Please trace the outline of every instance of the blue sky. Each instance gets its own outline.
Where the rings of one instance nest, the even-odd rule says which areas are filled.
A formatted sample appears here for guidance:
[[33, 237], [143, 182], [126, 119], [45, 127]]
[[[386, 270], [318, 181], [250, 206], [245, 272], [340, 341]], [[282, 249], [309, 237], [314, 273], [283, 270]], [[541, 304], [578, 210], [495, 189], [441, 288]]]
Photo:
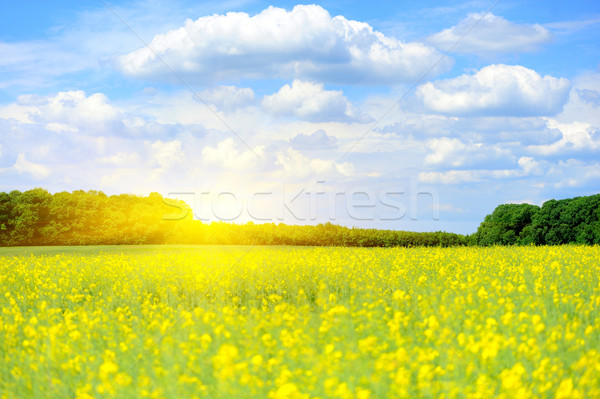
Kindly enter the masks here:
[[305, 224], [330, 221], [351, 226], [472, 233], [485, 215], [500, 203], [517, 202], [540, 204], [549, 199], [594, 194], [600, 190], [600, 6], [593, 1], [563, 2], [399, 2], [325, 1], [315, 4], [252, 1], [196, 2], [195, 1], [15, 2], [1, 6], [0, 30], [0, 191], [44, 187], [52, 192], [81, 189], [145, 194], [154, 191], [191, 202], [198, 218], [210, 220], [267, 221]]

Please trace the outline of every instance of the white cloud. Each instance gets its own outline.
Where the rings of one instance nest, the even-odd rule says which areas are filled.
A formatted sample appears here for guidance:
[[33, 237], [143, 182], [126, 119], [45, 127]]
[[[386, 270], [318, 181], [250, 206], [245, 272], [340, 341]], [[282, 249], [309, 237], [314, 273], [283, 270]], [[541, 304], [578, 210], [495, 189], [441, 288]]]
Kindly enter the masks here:
[[174, 140], [169, 142], [157, 141], [151, 144], [151, 152], [154, 158], [161, 168], [168, 168], [175, 165], [183, 163], [185, 160], [185, 155], [182, 146], [182, 142], [178, 140]]
[[473, 183], [492, 180], [500, 180], [520, 178], [532, 175], [541, 175], [544, 171], [543, 166], [531, 157], [520, 157], [517, 161], [519, 168], [509, 169], [483, 169], [461, 170], [450, 170], [435, 172], [420, 172], [418, 176], [419, 181], [427, 183], [456, 184], [463, 183]]
[[484, 165], [488, 168], [492, 168], [498, 163], [504, 164], [514, 159], [511, 153], [507, 148], [503, 148], [498, 145], [487, 145], [483, 143], [465, 143], [456, 138], [442, 137], [427, 140], [426, 147], [431, 151], [425, 158], [425, 165], [430, 165], [440, 167], [451, 167], [455, 168], [462, 167], [474, 167], [478, 165]]
[[465, 149], [466, 145], [456, 138], [450, 139], [452, 138], [443, 137], [445, 138], [432, 139], [427, 142], [427, 147], [433, 152], [426, 156], [425, 161], [426, 164], [437, 164], [448, 163], [453, 167], [459, 166], [464, 162], [463, 157], [457, 157], [457, 154]]
[[547, 128], [546, 117], [506, 117], [484, 116], [482, 117], [469, 117], [457, 118], [457, 123], [453, 126], [452, 133], [464, 140], [467, 139], [473, 141], [495, 144], [501, 143], [505, 146], [508, 143], [520, 146], [547, 143], [560, 138], [560, 134], [557, 130]]
[[258, 162], [263, 160], [265, 154], [264, 147], [260, 146], [253, 148], [253, 152], [244, 148], [240, 149], [237, 142], [233, 138], [228, 138], [216, 144], [216, 147], [207, 146], [202, 149], [201, 156], [202, 161], [207, 165], [221, 169], [238, 170], [246, 170], [251, 169], [257, 166]]
[[583, 89], [577, 89], [576, 91], [578, 95], [579, 98], [585, 103], [591, 104], [595, 106], [599, 106], [600, 104], [600, 92], [596, 91], [597, 90]]
[[[140, 44], [139, 39], [107, 8], [100, 3], [100, 7], [84, 7], [68, 11], [69, 17], [54, 19], [51, 13], [42, 17], [46, 22], [59, 24], [41, 30], [39, 36], [26, 35], [32, 39], [17, 41], [21, 36], [15, 33], [9, 42], [3, 42], [0, 38], [0, 67], [4, 76], [0, 81], [0, 88], [15, 86], [22, 88], [29, 92], [38, 88], [73, 86], [74, 83], [80, 87], [98, 87], [99, 81], [104, 78], [115, 54], [122, 54], [135, 50]], [[117, 14], [142, 38], [151, 38], [156, 32], [165, 31], [177, 27], [176, 21], [182, 21], [191, 13], [204, 15], [224, 9], [221, 4], [207, 4], [208, 2], [199, 2], [182, 7], [177, 6], [178, 1], [152, 1], [142, 0], [126, 4], [112, 5]], [[67, 76], [65, 81], [65, 75], [81, 73], [86, 75]]]
[[294, 116], [301, 119], [313, 122], [325, 122], [329, 121], [352, 122], [367, 122], [373, 119], [368, 116], [363, 114], [347, 100], [342, 91], [338, 91], [324, 90], [324, 85], [316, 83], [294, 80], [291, 86], [286, 84], [278, 92], [263, 99], [262, 105], [269, 113], [279, 116]]
[[70, 132], [74, 133], [78, 132], [78, 128], [75, 126], [73, 126], [61, 123], [54, 122], [50, 122], [45, 125], [45, 129], [51, 131], [59, 133], [64, 132]]
[[219, 110], [231, 111], [248, 105], [254, 102], [254, 91], [249, 88], [240, 88], [233, 86], [219, 86], [219, 87], [206, 90], [199, 94], [201, 99], [207, 103], [215, 106]]
[[137, 152], [118, 152], [114, 154], [106, 157], [99, 158], [99, 162], [110, 164], [121, 167], [139, 163], [140, 157]]
[[276, 164], [282, 166], [285, 172], [285, 178], [307, 178], [311, 176], [322, 178], [327, 177], [343, 176], [350, 177], [354, 175], [354, 166], [348, 162], [339, 163], [333, 160], [327, 160], [316, 158], [309, 158], [303, 155], [299, 151], [289, 148], [286, 152], [277, 154], [277, 159]]
[[301, 133], [293, 137], [290, 141], [293, 149], [300, 150], [332, 149], [337, 148], [337, 137], [328, 135], [325, 131], [320, 129], [309, 135], [303, 134]]
[[505, 169], [507, 170], [452, 170], [441, 172], [421, 172], [418, 176], [419, 181], [427, 183], [455, 184], [462, 183], [469, 183], [480, 182], [485, 180], [511, 178], [517, 176], [518, 172], [514, 170]]
[[71, 133], [79, 132], [83, 134], [108, 134], [121, 130], [123, 115], [115, 106], [111, 105], [107, 97], [101, 93], [97, 93], [87, 96], [82, 90], [60, 92], [53, 96], [19, 96], [17, 102], [0, 108], [0, 118], [7, 119], [13, 119], [23, 124], [40, 124], [50, 131], [58, 133], [66, 132]]
[[543, 172], [543, 168], [541, 163], [533, 158], [524, 156], [518, 159], [518, 164], [522, 169], [524, 175], [530, 175], [532, 174], [539, 175]]
[[591, 18], [556, 22], [544, 24], [546, 28], [547, 27], [560, 34], [567, 35], [573, 34], [579, 31], [587, 29], [593, 29], [596, 25], [600, 25], [600, 17], [593, 17]]
[[98, 129], [104, 132], [108, 131], [113, 123], [120, 123], [120, 112], [117, 108], [110, 104], [107, 97], [101, 93], [95, 93], [87, 97], [83, 91], [71, 91], [67, 92], [61, 92], [56, 96], [49, 99], [46, 105], [47, 114], [49, 119], [66, 122], [79, 127], [80, 131], [85, 130], [89, 126], [94, 129]]
[[44, 165], [28, 161], [25, 157], [25, 153], [20, 153], [17, 158], [14, 168], [20, 173], [27, 173], [32, 175], [36, 179], [40, 179], [45, 177], [50, 174], [50, 170]]
[[[597, 193], [597, 188], [600, 181], [600, 165], [598, 162], [589, 164], [575, 159], [569, 159], [564, 161], [560, 161], [549, 170], [548, 174], [554, 177], [555, 182], [552, 187], [563, 190], [569, 188], [580, 188], [587, 184], [590, 190], [590, 194]], [[574, 192], [580, 192], [579, 190]]]
[[473, 75], [462, 75], [455, 78], [426, 83], [417, 88], [417, 95], [430, 110], [437, 112], [456, 115], [528, 116], [551, 115], [560, 112], [569, 95], [570, 82], [564, 78], [557, 78], [547, 75], [542, 77], [536, 72], [522, 66], [515, 66], [498, 64], [484, 67]]
[[596, 72], [588, 72], [580, 75], [574, 78], [573, 87], [570, 94], [569, 100], [565, 105], [563, 111], [554, 118], [561, 122], [568, 123], [574, 121], [584, 122], [600, 126], [600, 73]]
[[420, 172], [417, 179], [421, 182], [428, 183], [455, 184], [465, 182], [476, 182], [481, 180], [480, 171], [466, 170], [449, 170], [451, 171], [439, 172]]
[[31, 107], [24, 107], [18, 103], [12, 103], [4, 106], [0, 106], [0, 119], [10, 120], [14, 120], [20, 123], [35, 123], [32, 119], [34, 115], [33, 108]]
[[412, 81], [421, 75], [423, 71], [435, 64], [432, 73], [438, 73], [449, 68], [451, 61], [447, 58], [436, 64], [441, 55], [436, 49], [421, 43], [405, 43], [377, 32], [367, 23], [347, 19], [342, 16], [331, 17], [327, 11], [318, 5], [297, 5], [289, 12], [281, 8], [269, 7], [253, 17], [241, 12], [201, 17], [195, 21], [187, 20], [183, 27], [155, 36], [149, 46], [153, 49], [142, 48], [118, 58], [118, 67], [127, 75], [144, 78], [168, 80], [173, 78], [156, 55], [164, 59], [172, 69], [191, 81], [208, 81], [230, 77], [271, 78], [275, 76], [287, 78], [306, 78], [332, 82], [347, 82], [365, 84], [390, 84]]
[[549, 30], [537, 24], [518, 24], [508, 21], [502, 17], [491, 14], [474, 13], [469, 15], [455, 26], [444, 30], [428, 38], [428, 42], [445, 51], [450, 48], [450, 52], [465, 53], [504, 53], [527, 52], [536, 51], [541, 45], [551, 41], [552, 35]]
[[[5, 120], [20, 128], [33, 132], [38, 139], [42, 136], [55, 137], [56, 142], [62, 139], [87, 138], [89, 143], [94, 137], [100, 140], [104, 137], [113, 136], [117, 137], [166, 139], [183, 130], [182, 125], [176, 122], [172, 123], [161, 123], [147, 115], [154, 105], [152, 102], [136, 103], [129, 112], [113, 103], [102, 93], [95, 93], [88, 95], [82, 90], [59, 92], [53, 95], [44, 96], [30, 95], [19, 96], [16, 102], [6, 105], [0, 105], [0, 121]], [[196, 133], [204, 129], [202, 125], [188, 125], [185, 130]], [[194, 101], [191, 96], [186, 100], [197, 107], [206, 110], [205, 106]], [[164, 104], [159, 108], [167, 108]]]
[[535, 145], [528, 146], [526, 149], [533, 153], [545, 156], [556, 155], [562, 156], [579, 152], [591, 152], [598, 156], [597, 152], [600, 151], [600, 127], [591, 125], [592, 124], [581, 122], [561, 123], [553, 119], [547, 119], [547, 128], [559, 130], [562, 136], [559, 140], [549, 144]]

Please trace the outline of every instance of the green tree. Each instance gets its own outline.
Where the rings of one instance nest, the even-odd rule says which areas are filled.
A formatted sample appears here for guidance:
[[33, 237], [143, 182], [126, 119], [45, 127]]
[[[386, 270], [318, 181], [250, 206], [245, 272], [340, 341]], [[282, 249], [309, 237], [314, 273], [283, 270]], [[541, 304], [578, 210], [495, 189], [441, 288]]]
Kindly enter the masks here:
[[36, 188], [16, 195], [13, 211], [13, 218], [14, 228], [11, 232], [9, 242], [13, 245], [43, 245], [43, 241], [40, 230], [49, 222], [49, 206], [52, 196], [45, 190], [40, 188]]
[[475, 244], [484, 246], [495, 245], [529, 244], [534, 242], [531, 229], [532, 218], [538, 213], [540, 208], [538, 206], [527, 204], [504, 204], [496, 207], [492, 214], [486, 216], [484, 220], [479, 227], [473, 238]]
[[570, 243], [593, 244], [600, 244], [600, 194], [596, 195], [559, 200], [552, 200], [545, 202], [540, 210], [533, 219], [532, 228], [532, 234], [536, 244], [547, 245], [557, 245]]

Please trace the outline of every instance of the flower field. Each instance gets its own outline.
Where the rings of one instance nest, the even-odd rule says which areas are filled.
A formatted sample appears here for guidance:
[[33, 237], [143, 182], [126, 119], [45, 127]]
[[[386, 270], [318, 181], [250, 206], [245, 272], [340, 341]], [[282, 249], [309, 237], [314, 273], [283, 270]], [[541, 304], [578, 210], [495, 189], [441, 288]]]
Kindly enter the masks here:
[[294, 398], [596, 398], [600, 397], [600, 247], [389, 248], [229, 247], [115, 247], [18, 252], [0, 251], [0, 398], [269, 398], [273, 399]]

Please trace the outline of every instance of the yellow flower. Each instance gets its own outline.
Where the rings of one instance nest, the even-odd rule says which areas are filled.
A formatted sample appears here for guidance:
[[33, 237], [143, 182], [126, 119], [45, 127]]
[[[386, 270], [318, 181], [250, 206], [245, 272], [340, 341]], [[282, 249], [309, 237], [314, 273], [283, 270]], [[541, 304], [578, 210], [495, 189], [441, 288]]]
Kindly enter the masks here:
[[100, 366], [99, 370], [99, 374], [101, 379], [105, 379], [109, 377], [112, 374], [116, 373], [118, 370], [118, 365], [113, 362], [109, 360], [105, 362]]
[[263, 362], [263, 358], [260, 354], [256, 354], [258, 355], [253, 356], [251, 360], [251, 363], [255, 366], [260, 366]]
[[555, 395], [555, 399], [564, 399], [571, 398], [571, 396], [573, 392], [573, 379], [570, 378], [562, 380], [557, 390]]
[[305, 395], [301, 394], [297, 386], [293, 383], [289, 382], [280, 386], [274, 394], [269, 394], [269, 398], [274, 399], [301, 399], [308, 398], [308, 395], [304, 394]]
[[356, 392], [356, 399], [368, 399], [371, 397], [371, 393], [368, 389], [364, 389], [359, 387], [357, 387]]

